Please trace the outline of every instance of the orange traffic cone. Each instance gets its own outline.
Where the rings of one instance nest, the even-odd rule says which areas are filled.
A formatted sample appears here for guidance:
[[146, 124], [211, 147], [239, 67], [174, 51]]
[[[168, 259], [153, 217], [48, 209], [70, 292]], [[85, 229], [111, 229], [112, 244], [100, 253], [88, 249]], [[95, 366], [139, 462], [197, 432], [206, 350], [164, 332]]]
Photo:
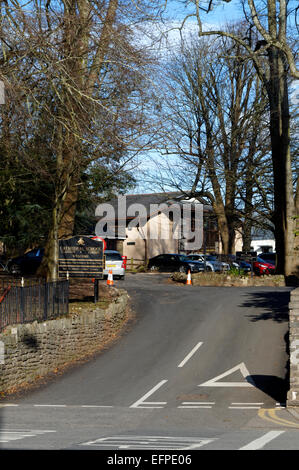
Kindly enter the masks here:
[[112, 269], [110, 269], [108, 274], [107, 283], [108, 286], [113, 286], [113, 276]]
[[187, 280], [186, 285], [192, 285], [191, 274], [190, 270], [188, 270]]

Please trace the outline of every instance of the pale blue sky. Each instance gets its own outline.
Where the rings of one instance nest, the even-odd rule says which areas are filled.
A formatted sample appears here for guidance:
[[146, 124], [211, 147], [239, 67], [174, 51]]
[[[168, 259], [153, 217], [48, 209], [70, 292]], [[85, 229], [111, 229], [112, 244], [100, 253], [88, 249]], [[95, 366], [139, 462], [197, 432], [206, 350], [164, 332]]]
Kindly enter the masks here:
[[[201, 12], [201, 18], [204, 29], [222, 29], [228, 23], [244, 18], [240, 0], [232, 0], [228, 3], [222, 0], [215, 0], [218, 4], [210, 13]], [[146, 156], [140, 157], [140, 163], [139, 171], [135, 171], [135, 176], [137, 176], [138, 182], [137, 186], [134, 192], [153, 192], [159, 190], [159, 186], [155, 187], [154, 182], [155, 178], [153, 178], [152, 184], [146, 180], [144, 173], [155, 174], [157, 170], [155, 160], [159, 162], [160, 158], [158, 153], [154, 150], [146, 151]], [[175, 27], [179, 26], [188, 13], [194, 12], [194, 5], [190, 5], [189, 8], [184, 8], [183, 1], [177, 0], [168, 0], [167, 12], [167, 16], [171, 25]], [[196, 30], [196, 17], [190, 17], [185, 27], [185, 32]], [[179, 38], [178, 32], [173, 31], [168, 36], [169, 41], [167, 42], [168, 46], [174, 47], [176, 42]], [[295, 89], [291, 94], [291, 100], [294, 104], [298, 98], [298, 85], [294, 82]], [[176, 157], [172, 156], [167, 158], [172, 160], [174, 165]], [[160, 171], [164, 170], [160, 166]], [[164, 25], [168, 30], [167, 25]], [[162, 157], [161, 162], [162, 164], [163, 159]], [[169, 190], [171, 188], [164, 188]]]
[[[227, 3], [223, 1], [220, 2], [216, 0], [214, 4], [218, 3], [218, 6], [214, 6], [212, 10], [208, 14], [201, 10], [201, 18], [204, 23], [215, 24], [222, 24], [228, 21], [236, 20], [242, 16], [242, 10], [240, 4], [240, 0], [231, 0], [231, 2]], [[192, 5], [187, 8], [185, 8], [182, 1], [178, 0], [168, 0], [168, 5], [167, 9], [169, 16], [178, 20], [183, 19], [186, 15], [186, 13], [194, 12], [194, 5]], [[202, 2], [203, 4], [206, 2]]]

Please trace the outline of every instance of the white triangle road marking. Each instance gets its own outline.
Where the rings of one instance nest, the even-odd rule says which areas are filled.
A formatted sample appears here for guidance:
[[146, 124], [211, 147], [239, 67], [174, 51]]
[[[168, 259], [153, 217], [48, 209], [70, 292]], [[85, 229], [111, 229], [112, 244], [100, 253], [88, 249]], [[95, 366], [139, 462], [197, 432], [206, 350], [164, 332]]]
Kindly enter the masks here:
[[[254, 382], [249, 373], [244, 363], [241, 363], [236, 366], [220, 375], [205, 382], [197, 386], [221, 387], [253, 387], [255, 386]], [[221, 379], [230, 375], [237, 371], [238, 370], [240, 370], [242, 374], [246, 381], [240, 382], [220, 382]]]
[[[159, 405], [165, 405], [168, 403], [166, 402], [151, 402], [145, 401], [150, 396], [168, 381], [169, 380], [163, 380], [160, 382], [148, 392], [138, 400], [129, 407], [132, 408], [162, 408], [164, 407]], [[153, 406], [147, 406], [149, 405], [155, 405]], [[143, 405], [148, 405], [146, 406], [141, 406]]]

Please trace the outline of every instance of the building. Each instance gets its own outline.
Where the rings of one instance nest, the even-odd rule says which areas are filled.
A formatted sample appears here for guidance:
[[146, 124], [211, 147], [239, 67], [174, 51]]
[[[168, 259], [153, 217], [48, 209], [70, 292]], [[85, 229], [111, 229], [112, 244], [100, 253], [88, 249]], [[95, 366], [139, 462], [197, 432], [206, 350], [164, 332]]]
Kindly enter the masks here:
[[205, 200], [188, 199], [188, 196], [178, 192], [169, 192], [167, 193], [139, 194], [127, 195], [123, 198], [116, 198], [98, 206], [96, 212], [98, 219], [96, 234], [105, 239], [108, 249], [116, 249], [129, 260], [133, 259], [135, 264], [143, 264], [150, 258], [162, 253], [186, 253], [200, 251], [219, 252], [220, 240], [216, 219], [211, 206], [207, 204]]
[[251, 248], [251, 250], [257, 252], [257, 254], [272, 252], [275, 252], [275, 240], [274, 235], [271, 231], [267, 230], [258, 229], [254, 229], [252, 233]]

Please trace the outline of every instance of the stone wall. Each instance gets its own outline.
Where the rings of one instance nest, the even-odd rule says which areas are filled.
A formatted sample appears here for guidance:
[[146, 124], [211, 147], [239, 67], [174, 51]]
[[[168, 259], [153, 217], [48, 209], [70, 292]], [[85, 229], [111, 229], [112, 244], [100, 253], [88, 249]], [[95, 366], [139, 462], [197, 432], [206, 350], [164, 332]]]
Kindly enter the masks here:
[[290, 359], [290, 388], [288, 393], [287, 402], [287, 407], [295, 407], [299, 406], [299, 287], [290, 292], [289, 315], [289, 337]]
[[[226, 273], [204, 272], [200, 273], [192, 273], [192, 285], [205, 286], [242, 287], [285, 287], [286, 285], [284, 276], [282, 275], [255, 276], [251, 277], [250, 275], [244, 276], [234, 276]], [[171, 275], [171, 279], [175, 282], [182, 283], [186, 283], [187, 277], [186, 273], [175, 273]]]
[[100, 350], [122, 328], [127, 318], [128, 296], [125, 290], [118, 290], [111, 288], [115, 291], [108, 308], [103, 309], [96, 306], [85, 309], [80, 313], [41, 323], [34, 322], [29, 324], [15, 325], [6, 329], [0, 336], [0, 342], [2, 353], [0, 360], [0, 396], [16, 391], [23, 386], [27, 386], [44, 376], [58, 370], [66, 365], [85, 358]]

